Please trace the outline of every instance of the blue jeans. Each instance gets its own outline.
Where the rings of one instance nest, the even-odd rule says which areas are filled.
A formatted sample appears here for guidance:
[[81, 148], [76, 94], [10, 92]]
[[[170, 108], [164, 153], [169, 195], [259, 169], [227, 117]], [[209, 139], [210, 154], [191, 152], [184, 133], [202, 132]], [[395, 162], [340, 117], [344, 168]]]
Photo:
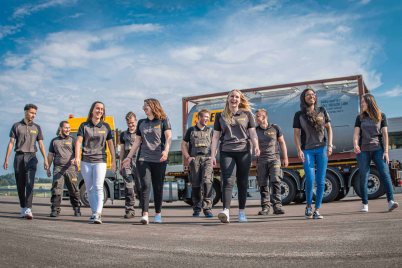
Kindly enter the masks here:
[[[315, 208], [319, 209], [321, 205], [324, 191], [325, 183], [325, 177], [328, 160], [326, 149], [327, 149], [327, 146], [319, 148], [307, 150], [303, 150], [305, 161], [303, 162], [303, 166], [305, 173], [305, 179], [306, 177], [305, 185], [306, 201], [307, 205], [312, 205], [314, 183], [315, 181], [317, 186], [315, 202]], [[317, 170], [315, 172], [315, 164]]]
[[380, 174], [380, 179], [384, 185], [387, 197], [388, 202], [395, 199], [393, 197], [393, 192], [392, 183], [389, 172], [389, 168], [386, 161], [383, 157], [384, 149], [372, 151], [363, 151], [356, 156], [357, 161], [359, 169], [360, 179], [360, 188], [361, 196], [363, 204], [368, 204], [368, 195], [367, 186], [369, 177], [370, 165], [372, 159], [378, 170]]

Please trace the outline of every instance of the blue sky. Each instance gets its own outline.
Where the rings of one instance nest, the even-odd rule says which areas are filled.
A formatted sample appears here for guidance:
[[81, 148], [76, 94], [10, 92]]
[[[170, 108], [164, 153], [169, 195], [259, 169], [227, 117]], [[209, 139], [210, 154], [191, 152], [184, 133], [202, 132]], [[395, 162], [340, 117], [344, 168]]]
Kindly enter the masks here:
[[[5, 155], [9, 131], [12, 125], [23, 118], [23, 106], [27, 103], [36, 103], [39, 108], [35, 122], [42, 126], [47, 147], [60, 121], [67, 118], [72, 112], [77, 116], [85, 116], [92, 102], [98, 100], [105, 102], [108, 115], [113, 115], [118, 128], [125, 129], [124, 115], [131, 109], [141, 118], [145, 116], [141, 108], [144, 99], [151, 97], [159, 99], [172, 122], [174, 137], [181, 135], [181, 97], [239, 89], [318, 79], [362, 74], [367, 85], [377, 99], [381, 109], [389, 117], [402, 116], [400, 105], [402, 98], [402, 54], [400, 50], [402, 38], [402, 1], [359, 0], [315, 1], [197, 1], [181, 0], [177, 1], [79, 0], [44, 0], [40, 1], [0, 0], [0, 133], [0, 151]], [[0, 174], [8, 173], [0, 168]], [[38, 175], [45, 176], [41, 170]]]

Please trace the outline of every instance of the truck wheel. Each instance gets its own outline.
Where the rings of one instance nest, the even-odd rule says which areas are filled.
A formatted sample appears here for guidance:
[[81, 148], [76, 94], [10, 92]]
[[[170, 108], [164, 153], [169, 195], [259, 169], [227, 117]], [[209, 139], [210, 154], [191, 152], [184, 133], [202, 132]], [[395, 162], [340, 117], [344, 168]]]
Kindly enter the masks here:
[[[90, 207], [90, 206], [87, 195], [86, 191], [86, 187], [84, 183], [80, 188], [80, 200], [83, 206], [86, 207]], [[106, 191], [105, 187], [103, 187], [104, 199], [104, 204], [106, 204], [108, 197], [107, 191]]]
[[296, 185], [293, 179], [286, 175], [283, 178], [283, 179], [280, 184], [281, 184], [281, 196], [282, 204], [285, 205], [290, 204], [294, 199], [296, 195]]
[[[378, 198], [384, 193], [385, 189], [385, 188], [380, 178], [380, 176], [379, 172], [375, 169], [370, 169], [370, 172], [368, 181], [367, 185], [368, 191], [368, 198], [369, 200]], [[359, 171], [358, 171], [355, 176], [354, 182], [353, 186], [356, 193], [359, 197], [361, 197], [360, 186], [360, 178]]]
[[220, 201], [221, 197], [221, 189], [219, 181], [214, 181], [213, 186], [213, 206], [214, 206]]
[[[350, 188], [346, 188], [346, 191], [344, 189], [340, 190], [338, 195], [334, 200], [334, 201], [338, 201], [341, 200], [346, 197], [347, 193], [348, 193]], [[344, 193], [346, 192], [346, 194]]]
[[[327, 172], [326, 175], [325, 181], [324, 190], [322, 201], [322, 203], [326, 203], [331, 202], [338, 196], [340, 187], [339, 182], [335, 177], [333, 174]], [[313, 192], [313, 197], [315, 200], [316, 196], [316, 187], [315, 185]]]

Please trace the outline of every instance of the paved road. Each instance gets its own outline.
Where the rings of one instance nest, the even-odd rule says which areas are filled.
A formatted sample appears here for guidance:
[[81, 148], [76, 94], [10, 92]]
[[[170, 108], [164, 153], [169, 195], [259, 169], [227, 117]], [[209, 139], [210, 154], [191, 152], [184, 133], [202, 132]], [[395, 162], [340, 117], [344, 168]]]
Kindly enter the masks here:
[[[102, 226], [88, 223], [90, 212], [88, 208], [82, 209], [83, 217], [79, 218], [73, 217], [67, 200], [63, 201], [62, 216], [56, 219], [48, 217], [50, 207], [47, 198], [35, 198], [33, 211], [35, 219], [31, 221], [18, 218], [20, 211], [17, 198], [0, 196], [0, 267], [135, 267], [287, 267], [291, 266], [304, 267], [395, 267], [402, 267], [402, 207], [391, 213], [387, 212], [387, 204], [385, 198], [370, 201], [370, 213], [359, 213], [361, 203], [358, 197], [348, 197], [341, 201], [323, 204], [321, 211], [324, 216], [324, 220], [308, 220], [303, 217], [304, 205], [293, 205], [285, 206], [286, 214], [281, 216], [257, 216], [259, 205], [257, 200], [249, 200], [246, 214], [250, 223], [242, 224], [237, 222], [237, 207], [231, 210], [232, 223], [228, 224], [221, 224], [216, 217], [210, 219], [189, 217], [192, 209], [183, 203], [164, 204], [162, 225], [151, 224], [143, 227], [139, 222], [139, 216], [131, 220], [122, 219], [124, 209], [122, 201], [115, 202], [115, 206], [107, 206], [104, 210]], [[395, 194], [395, 199], [402, 202], [402, 194]], [[212, 212], [217, 215], [221, 207], [217, 207]]]

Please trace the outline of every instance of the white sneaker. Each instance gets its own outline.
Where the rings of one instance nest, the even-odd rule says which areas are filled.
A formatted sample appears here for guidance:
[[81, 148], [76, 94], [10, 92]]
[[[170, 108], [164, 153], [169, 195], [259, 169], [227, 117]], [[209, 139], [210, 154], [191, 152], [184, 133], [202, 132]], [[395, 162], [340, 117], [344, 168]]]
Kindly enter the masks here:
[[23, 208], [21, 213], [20, 218], [25, 218], [26, 213], [26, 209], [28, 208]]
[[147, 225], [149, 223], [149, 219], [147, 215], [145, 215], [140, 218], [140, 222], [145, 225]]
[[239, 212], [238, 216], [239, 222], [239, 223], [243, 223], [247, 222], [247, 219], [244, 212]]
[[100, 216], [97, 212], [94, 217], [94, 223], [97, 224], [102, 224], [101, 215]]
[[368, 212], [368, 204], [362, 204], [362, 207], [361, 212]]
[[398, 203], [393, 201], [392, 199], [389, 203], [388, 210], [391, 211], [397, 208], [398, 208], [399, 204]]
[[225, 208], [225, 209], [218, 214], [218, 217], [222, 223], [229, 223], [229, 210]]
[[25, 218], [28, 219], [33, 219], [33, 215], [31, 209], [32, 208], [27, 208], [25, 212]]

